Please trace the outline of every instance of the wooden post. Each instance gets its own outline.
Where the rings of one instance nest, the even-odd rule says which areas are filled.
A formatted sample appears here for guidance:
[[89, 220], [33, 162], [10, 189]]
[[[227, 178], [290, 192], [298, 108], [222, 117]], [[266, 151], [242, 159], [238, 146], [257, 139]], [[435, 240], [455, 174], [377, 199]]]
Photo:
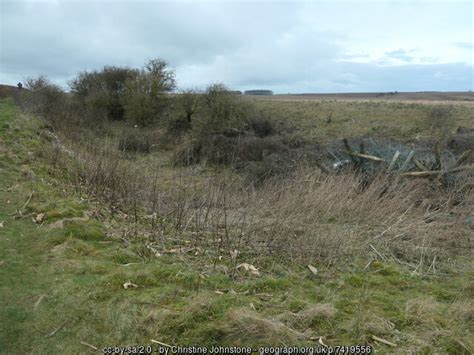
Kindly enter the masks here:
[[403, 172], [408, 166], [415, 154], [415, 151], [411, 150], [407, 158], [404, 163], [403, 162], [401, 169], [400, 167], [399, 172]]
[[387, 170], [387, 172], [390, 172], [393, 168], [400, 155], [400, 151], [397, 150], [394, 155], [391, 161]]
[[352, 153], [353, 153], [352, 149], [350, 147], [347, 139], [345, 138], [343, 139], [343, 143], [348, 153], [351, 160], [356, 167], [359, 163], [359, 161], [355, 158], [354, 157]]

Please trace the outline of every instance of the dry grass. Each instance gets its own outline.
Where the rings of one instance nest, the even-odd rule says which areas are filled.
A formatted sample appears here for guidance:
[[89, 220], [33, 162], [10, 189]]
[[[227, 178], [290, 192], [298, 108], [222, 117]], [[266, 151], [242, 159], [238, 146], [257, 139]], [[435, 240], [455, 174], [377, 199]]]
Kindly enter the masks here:
[[227, 338], [232, 340], [232, 342], [244, 344], [249, 343], [257, 345], [265, 345], [269, 340], [263, 343], [261, 339], [271, 339], [270, 343], [275, 346], [294, 345], [306, 337], [303, 334], [287, 326], [279, 320], [265, 317], [252, 310], [246, 309], [236, 309], [231, 311], [228, 315], [227, 323], [224, 329]]
[[[472, 350], [472, 269], [471, 224], [462, 222], [472, 212], [474, 197], [471, 190], [446, 189], [429, 181], [394, 180], [381, 176], [371, 182], [350, 172], [327, 176], [315, 169], [301, 169], [285, 179], [268, 180], [260, 187], [249, 186], [232, 170], [203, 166], [175, 169], [162, 154], [121, 154], [114, 138], [98, 140], [83, 133], [84, 139], [71, 140], [62, 136], [56, 147], [49, 150], [54, 140], [47, 140], [36, 118], [15, 115], [8, 109], [0, 111], [0, 152], [0, 200], [0, 220], [3, 226], [0, 251], [1, 299], [6, 301], [0, 311], [4, 326], [0, 328], [0, 342], [8, 353], [81, 353], [88, 350], [83, 341], [95, 346], [145, 344], [154, 339], [173, 345], [314, 345], [320, 336], [327, 345], [370, 344], [376, 352], [464, 354]], [[259, 271], [259, 276], [234, 272], [240, 262], [252, 263]], [[396, 349], [374, 340], [373, 335], [397, 344]], [[46, 214], [42, 225], [31, 220], [39, 214]], [[315, 276], [306, 266], [310, 263], [319, 269]], [[138, 288], [123, 289], [126, 282], [137, 284]], [[53, 228], [62, 221], [65, 228]]]
[[414, 181], [394, 178], [383, 174], [368, 182], [362, 177], [350, 172], [327, 176], [317, 169], [301, 168], [285, 179], [270, 179], [262, 187], [254, 188], [231, 171], [197, 166], [176, 168], [157, 154], [131, 156], [118, 151], [112, 140], [101, 145], [75, 143], [72, 149], [76, 155], [72, 160], [67, 150], [55, 149], [45, 154], [53, 166], [58, 166], [60, 171], [65, 171], [76, 186], [106, 202], [112, 212], [123, 210], [137, 223], [151, 216], [153, 220], [146, 234], [155, 234], [156, 221], [164, 217], [172, 219], [182, 240], [192, 235], [193, 243], [207, 252], [217, 256], [235, 249], [254, 258], [264, 255], [278, 255], [293, 261], [317, 260], [321, 262], [333, 263], [341, 258], [389, 258], [418, 267], [430, 267], [434, 261], [448, 258], [452, 253], [465, 254], [473, 244], [469, 236], [469, 227], [459, 223], [459, 219], [468, 214], [473, 205], [473, 193], [471, 188], [459, 193], [459, 185], [447, 190], [426, 180]]
[[295, 127], [289, 133], [293, 138], [310, 143], [326, 143], [346, 137], [375, 136], [404, 140], [418, 140], [430, 138], [429, 127], [432, 123], [427, 120], [431, 114], [432, 110], [438, 107], [450, 109], [451, 115], [445, 124], [452, 132], [460, 126], [474, 128], [473, 101], [451, 101], [447, 102], [433, 101], [420, 102], [416, 101], [409, 101], [361, 100], [291, 99], [277, 97], [268, 99], [260, 98], [249, 98], [261, 110], [285, 127]]
[[[210, 167], [205, 164], [176, 168], [170, 160], [172, 153], [150, 147], [158, 143], [162, 134], [159, 130], [153, 132], [104, 122], [96, 129], [90, 130], [84, 122], [64, 121], [55, 125], [57, 137], [47, 130], [40, 130], [40, 136], [54, 142], [39, 153], [62, 178], [66, 177], [76, 189], [105, 203], [112, 215], [124, 213], [133, 226], [133, 235], [139, 234], [156, 236], [161, 233], [160, 220], [171, 220], [175, 227], [173, 245], [188, 240], [215, 258], [234, 250], [251, 258], [278, 256], [293, 262], [304, 262], [311, 260], [331, 264], [342, 258], [353, 260], [362, 257], [368, 260], [389, 258], [419, 268], [436, 268], [436, 262], [455, 254], [466, 254], [472, 246], [469, 226], [458, 222], [473, 209], [473, 192], [471, 187], [460, 192], [458, 185], [447, 189], [430, 181], [413, 181], [382, 175], [369, 179], [351, 171], [326, 176], [317, 168], [300, 167], [284, 178], [270, 179], [257, 188], [231, 169]], [[446, 112], [417, 104], [342, 102], [301, 102], [287, 103], [256, 100], [268, 111], [297, 115], [299, 122], [293, 122], [298, 132], [305, 132], [306, 123], [318, 128], [317, 134], [329, 139], [333, 130], [339, 134], [362, 135], [372, 119], [383, 123], [391, 134], [398, 135], [396, 129], [408, 130], [410, 136], [415, 131], [426, 133], [431, 128], [425, 121], [436, 112]], [[449, 117], [452, 121], [442, 125], [448, 129], [465, 120], [471, 114], [458, 107], [450, 107]], [[118, 149], [125, 135], [133, 137], [134, 149]], [[133, 151], [142, 149], [142, 137], [147, 141], [145, 155]], [[326, 115], [331, 115], [331, 122], [321, 123], [321, 119], [327, 120]]]

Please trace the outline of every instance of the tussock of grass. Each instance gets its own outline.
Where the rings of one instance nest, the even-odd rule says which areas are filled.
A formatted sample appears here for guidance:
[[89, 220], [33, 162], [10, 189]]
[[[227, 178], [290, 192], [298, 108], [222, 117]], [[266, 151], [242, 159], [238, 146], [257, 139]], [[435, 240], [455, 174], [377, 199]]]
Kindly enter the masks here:
[[283, 346], [286, 344], [299, 344], [305, 337], [303, 334], [287, 326], [280, 321], [273, 318], [264, 317], [256, 312], [248, 309], [233, 309], [228, 315], [227, 321], [223, 329], [226, 338], [233, 343], [240, 344], [256, 344], [253, 346], [262, 346], [269, 343], [279, 346]]
[[284, 322], [294, 328], [305, 330], [309, 327], [318, 328], [320, 324], [325, 322], [329, 322], [334, 318], [337, 311], [335, 307], [331, 304], [327, 303], [317, 303], [308, 306], [296, 313], [290, 312], [285, 312], [278, 317]]

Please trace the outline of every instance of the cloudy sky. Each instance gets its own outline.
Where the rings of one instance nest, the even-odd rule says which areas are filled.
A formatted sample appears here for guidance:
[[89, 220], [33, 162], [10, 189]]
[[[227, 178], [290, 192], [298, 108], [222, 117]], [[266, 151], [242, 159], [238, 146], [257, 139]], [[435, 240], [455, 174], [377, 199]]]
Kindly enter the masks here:
[[474, 89], [474, 1], [409, 1], [377, 1], [195, 1], [44, 1], [0, 0], [1, 41], [0, 46], [0, 83], [14, 84], [30, 76], [44, 74], [63, 86], [81, 70], [99, 69], [105, 65], [141, 67], [147, 59], [159, 57], [166, 59], [175, 70], [178, 84], [181, 88], [202, 87], [210, 83], [222, 82], [234, 89], [267, 88], [279, 93], [325, 92], [410, 91], [465, 91]]

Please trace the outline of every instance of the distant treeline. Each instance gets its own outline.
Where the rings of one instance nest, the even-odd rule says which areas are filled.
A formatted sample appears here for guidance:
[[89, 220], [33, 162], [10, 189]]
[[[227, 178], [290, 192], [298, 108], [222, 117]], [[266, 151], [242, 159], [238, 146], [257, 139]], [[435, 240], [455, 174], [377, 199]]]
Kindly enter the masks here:
[[248, 90], [243, 92], [239, 90], [227, 90], [225, 91], [229, 94], [238, 95], [273, 95], [273, 91], [269, 90]]
[[273, 95], [273, 91], [269, 90], [246, 90], [248, 91], [244, 91], [244, 95]]

